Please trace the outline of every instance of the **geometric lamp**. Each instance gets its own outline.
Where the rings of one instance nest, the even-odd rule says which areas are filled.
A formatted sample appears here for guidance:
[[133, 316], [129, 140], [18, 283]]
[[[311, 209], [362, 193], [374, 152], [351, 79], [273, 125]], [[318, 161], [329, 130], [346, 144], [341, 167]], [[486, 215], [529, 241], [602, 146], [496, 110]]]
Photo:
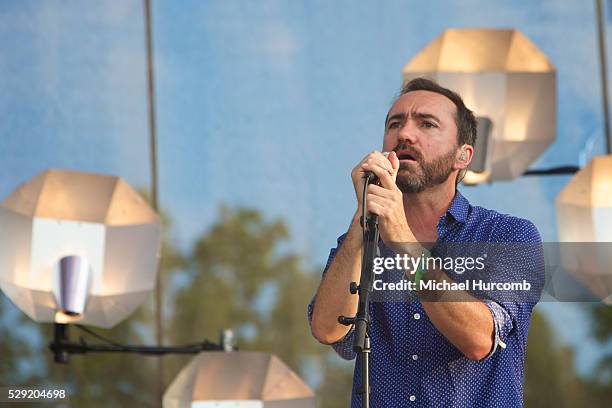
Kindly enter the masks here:
[[78, 323], [107, 328], [114, 326], [134, 311], [144, 300], [155, 285], [160, 247], [160, 222], [158, 216], [135, 190], [119, 177], [55, 169], [49, 169], [19, 187], [0, 204], [0, 288], [22, 311], [37, 322]]
[[479, 146], [475, 149], [473, 163], [479, 162], [478, 168], [466, 174], [465, 183], [480, 183], [485, 181], [512, 180], [520, 176], [556, 139], [556, 72], [546, 55], [518, 30], [508, 29], [448, 29], [430, 43], [405, 65], [402, 72], [404, 84], [417, 77], [427, 77], [460, 94], [466, 105], [478, 118], [487, 118], [491, 124], [484, 135], [479, 132], [480, 143], [484, 143], [484, 149]]
[[164, 408], [269, 408], [315, 408], [315, 396], [311, 389], [275, 355], [257, 352], [221, 352], [203, 352], [192, 359], [188, 365], [183, 368], [165, 392], [163, 399]]
[[612, 301], [612, 227], [612, 155], [594, 157], [584, 168], [577, 172], [556, 198], [557, 219], [562, 265], [575, 276], [599, 298], [607, 302]]

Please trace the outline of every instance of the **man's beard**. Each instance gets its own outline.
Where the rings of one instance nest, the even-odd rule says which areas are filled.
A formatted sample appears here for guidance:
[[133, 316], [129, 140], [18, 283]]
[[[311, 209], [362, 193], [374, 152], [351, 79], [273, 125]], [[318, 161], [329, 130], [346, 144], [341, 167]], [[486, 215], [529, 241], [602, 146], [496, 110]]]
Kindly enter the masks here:
[[[396, 180], [396, 184], [403, 193], [418, 193], [423, 191], [428, 188], [438, 185], [446, 181], [453, 171], [453, 166], [455, 159], [455, 149], [451, 148], [448, 153], [429, 162], [425, 161], [421, 154], [410, 149], [408, 149], [418, 164], [418, 168], [414, 170], [410, 168], [410, 164], [400, 164]], [[397, 151], [404, 150], [399, 145], [393, 150]]]

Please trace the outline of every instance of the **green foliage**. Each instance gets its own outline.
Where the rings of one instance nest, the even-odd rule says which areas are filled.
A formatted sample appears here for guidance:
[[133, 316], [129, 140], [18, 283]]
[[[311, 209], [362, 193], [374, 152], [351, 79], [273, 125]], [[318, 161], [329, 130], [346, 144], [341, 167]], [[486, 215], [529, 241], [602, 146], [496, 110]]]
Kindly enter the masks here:
[[[304, 271], [296, 254], [287, 251], [283, 253], [280, 248], [289, 242], [286, 225], [280, 221], [265, 221], [260, 213], [245, 209], [232, 210], [223, 206], [220, 211], [220, 221], [209, 229], [197, 242], [192, 253], [187, 283], [174, 296], [174, 312], [171, 331], [173, 343], [193, 341], [194, 332], [202, 337], [216, 339], [220, 330], [226, 328], [234, 329], [239, 340], [238, 345], [241, 349], [273, 352], [297, 372], [304, 375], [306, 363], [322, 365], [323, 357], [329, 353], [329, 349], [316, 343], [312, 337], [306, 319], [306, 307], [316, 289], [321, 271], [311, 272]], [[184, 358], [174, 363], [172, 373], [185, 363]]]
[[320, 386], [317, 390], [317, 394], [323, 408], [350, 407], [353, 376], [354, 360], [350, 361], [338, 361], [338, 357], [333, 358], [337, 361], [327, 363], [324, 373], [324, 378]]
[[608, 342], [612, 340], [612, 307], [604, 303], [597, 303], [588, 305], [592, 317], [593, 327], [593, 332], [596, 339], [603, 343]]
[[609, 304], [601, 303], [592, 303], [587, 305], [587, 311], [591, 313], [592, 331], [594, 336], [604, 347], [604, 355], [602, 355], [596, 371], [588, 384], [592, 395], [597, 396], [598, 400], [603, 401], [612, 401], [612, 308]]
[[[29, 385], [38, 383], [44, 376], [44, 367], [40, 367], [39, 359], [40, 353], [35, 344], [31, 340], [39, 340], [39, 327], [16, 307], [4, 294], [0, 292], [0, 316], [3, 328], [0, 338], [0, 385]], [[33, 367], [34, 369], [26, 370], [25, 367]]]
[[526, 408], [569, 407], [587, 406], [592, 407], [608, 407], [612, 396], [612, 388], [609, 380], [601, 381], [597, 377], [583, 378], [578, 375], [574, 363], [574, 353], [571, 347], [558, 344], [554, 337], [552, 330], [549, 324], [540, 313], [534, 310], [530, 327], [528, 346], [526, 358], [525, 403]]
[[572, 348], [566, 347], [560, 347], [555, 340], [551, 327], [540, 313], [535, 310], [532, 314], [525, 365], [525, 381], [524, 392], [525, 404], [527, 408], [562, 407], [575, 407], [578, 402], [583, 399], [581, 384], [577, 376], [573, 362], [574, 361]]

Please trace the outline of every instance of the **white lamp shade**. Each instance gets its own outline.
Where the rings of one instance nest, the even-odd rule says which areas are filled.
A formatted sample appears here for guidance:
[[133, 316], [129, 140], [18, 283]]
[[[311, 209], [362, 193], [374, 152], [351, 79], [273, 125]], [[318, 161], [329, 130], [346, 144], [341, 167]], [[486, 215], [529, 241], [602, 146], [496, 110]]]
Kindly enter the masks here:
[[160, 225], [158, 216], [130, 186], [118, 177], [52, 169], [46, 171], [17, 188], [0, 206], [0, 280], [0, 287], [17, 306], [35, 321], [65, 323], [65, 316], [57, 316], [59, 292], [59, 260], [67, 256], [76, 256], [85, 259], [89, 269], [87, 299], [84, 313], [73, 318], [80, 323], [106, 328], [112, 327], [133, 312], [142, 302], [155, 285], [160, 245]]
[[566, 244], [562, 244], [561, 259], [563, 267], [572, 273], [584, 283], [588, 288], [600, 298], [610, 303], [612, 288], [612, 155], [594, 157], [589, 163], [574, 176], [556, 198], [556, 206], [559, 241]]
[[475, 182], [515, 179], [523, 173], [545, 150], [556, 139], [556, 70], [544, 54], [518, 30], [486, 29], [449, 29], [429, 44], [412, 59], [403, 69], [404, 82], [419, 77], [427, 77], [460, 94], [468, 108], [474, 111], [476, 116], [489, 118], [493, 123], [485, 160], [486, 171]]
[[202, 352], [191, 360], [179, 373], [163, 395], [163, 408], [239, 407], [248, 408], [315, 408], [315, 394], [299, 377], [278, 358], [272, 354], [256, 352]]

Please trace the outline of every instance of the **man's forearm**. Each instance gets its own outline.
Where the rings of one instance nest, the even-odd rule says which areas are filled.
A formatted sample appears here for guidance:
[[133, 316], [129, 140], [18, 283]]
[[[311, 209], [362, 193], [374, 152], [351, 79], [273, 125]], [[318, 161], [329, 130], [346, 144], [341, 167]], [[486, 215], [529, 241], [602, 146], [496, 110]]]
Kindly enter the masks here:
[[[449, 291], [440, 293], [420, 293], [421, 302], [430, 320], [441, 333], [467, 357], [473, 360], [479, 360], [483, 358], [491, 351], [493, 344], [494, 323], [491, 312], [484, 303], [467, 292], [463, 291]], [[436, 281], [453, 281], [442, 271], [431, 271]]]
[[357, 309], [358, 297], [349, 293], [350, 282], [359, 282], [361, 270], [362, 242], [362, 229], [359, 223], [359, 211], [353, 218], [347, 234], [319, 286], [316, 296], [311, 325], [313, 334], [318, 341], [325, 344], [332, 344], [343, 338], [349, 332], [349, 327], [339, 324], [337, 320], [339, 315], [351, 316], [355, 315]]
[[[488, 307], [481, 301], [466, 291], [460, 291], [418, 290], [417, 294], [431, 322], [446, 338], [450, 342], [467, 357], [473, 360], [479, 360], [485, 357], [492, 349], [494, 340], [494, 326], [493, 317]], [[417, 242], [395, 243], [392, 248], [397, 252], [417, 258], [422, 255], [424, 246]], [[438, 282], [446, 281], [450, 284], [454, 281], [442, 270], [434, 269], [426, 273], [422, 280], [432, 280]], [[406, 271], [410, 273], [414, 271]]]

